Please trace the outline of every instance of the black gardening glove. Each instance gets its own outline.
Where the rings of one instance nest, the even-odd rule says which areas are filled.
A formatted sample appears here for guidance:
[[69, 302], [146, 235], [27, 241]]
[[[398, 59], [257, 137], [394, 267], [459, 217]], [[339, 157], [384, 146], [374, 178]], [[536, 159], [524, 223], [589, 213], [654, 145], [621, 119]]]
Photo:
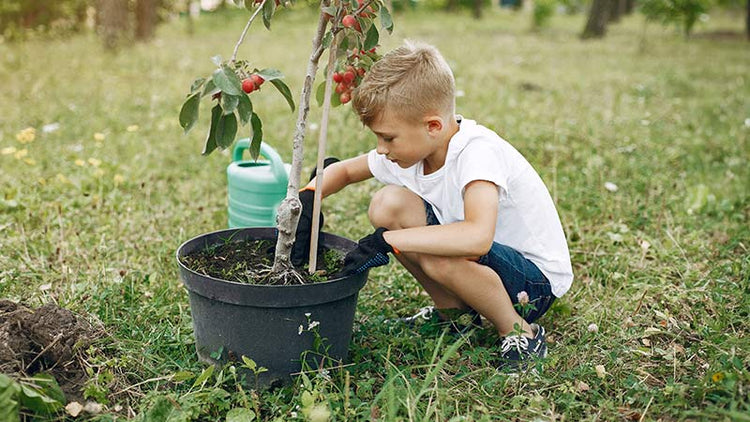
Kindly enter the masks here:
[[[309, 259], [312, 223], [313, 206], [315, 190], [302, 190], [299, 194], [302, 210], [296, 232], [296, 238], [290, 257], [291, 261], [294, 266], [302, 266]], [[324, 168], [338, 161], [336, 157], [329, 157], [324, 160]], [[322, 211], [319, 218], [319, 227], [323, 228], [324, 219]], [[317, 171], [317, 167], [311, 172], [310, 181], [314, 178]]]
[[343, 276], [355, 274], [363, 272], [370, 268], [385, 265], [389, 262], [389, 258], [388, 253], [394, 253], [394, 248], [384, 240], [383, 233], [388, 230], [382, 227], [375, 230], [375, 232], [359, 240], [358, 246], [347, 254], [344, 261], [344, 266], [340, 273]]

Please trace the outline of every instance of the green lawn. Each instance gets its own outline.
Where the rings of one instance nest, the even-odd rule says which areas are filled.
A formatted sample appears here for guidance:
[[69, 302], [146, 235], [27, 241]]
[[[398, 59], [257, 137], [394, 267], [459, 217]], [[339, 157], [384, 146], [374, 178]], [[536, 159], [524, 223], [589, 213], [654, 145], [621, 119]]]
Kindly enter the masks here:
[[[750, 307], [750, 142], [750, 49], [746, 40], [700, 36], [711, 31], [742, 27], [741, 18], [718, 14], [697, 28], [697, 37], [687, 41], [670, 28], [648, 25], [644, 44], [642, 20], [635, 15], [612, 27], [604, 41], [579, 41], [584, 16], [555, 16], [546, 30], [529, 32], [530, 16], [494, 11], [478, 22], [463, 14], [409, 13], [395, 16], [396, 31], [382, 40], [384, 51], [411, 37], [435, 44], [452, 64], [459, 92], [458, 112], [499, 132], [526, 156], [550, 187], [568, 237], [576, 276], [572, 289], [540, 320], [550, 333], [550, 357], [541, 377], [507, 378], [496, 374], [489, 363], [491, 335], [479, 332], [465, 342], [437, 333], [390, 330], [382, 320], [411, 312], [430, 302], [412, 278], [395, 264], [374, 270], [360, 295], [350, 365], [343, 370], [300, 378], [295, 386], [270, 392], [248, 392], [234, 384], [228, 368], [203, 386], [191, 387], [204, 366], [197, 362], [187, 296], [178, 279], [174, 251], [185, 239], [226, 226], [226, 152], [200, 157], [206, 120], [184, 137], [176, 116], [192, 79], [212, 72], [212, 55], [229, 57], [247, 16], [243, 13], [203, 16], [191, 37], [182, 21], [161, 26], [156, 41], [109, 55], [92, 34], [64, 40], [0, 45], [0, 296], [37, 306], [52, 301], [104, 324], [111, 336], [88, 350], [90, 375], [86, 394], [108, 406], [100, 420], [125, 419], [152, 407], [180, 405], [174, 420], [223, 420], [229, 408], [250, 405], [266, 420], [305, 420], [310, 413], [330, 411], [332, 420], [679, 420], [750, 420], [750, 357], [748, 315]], [[255, 27], [239, 54], [261, 67], [280, 67], [297, 97], [309, 50], [315, 18], [304, 11], [278, 15], [271, 33]], [[371, 231], [366, 215], [369, 197], [380, 187], [373, 181], [350, 187], [325, 202], [326, 230], [355, 239]], [[294, 118], [280, 94], [268, 88], [255, 101], [268, 142], [289, 162]], [[331, 118], [329, 153], [343, 158], [370, 150], [374, 140], [348, 107], [336, 109]], [[305, 169], [313, 167], [317, 131], [308, 133]], [[20, 143], [15, 136], [28, 127], [37, 129], [33, 142]], [[319, 122], [319, 109], [313, 106], [310, 122]], [[43, 126], [57, 123], [59, 129], [45, 132]]]

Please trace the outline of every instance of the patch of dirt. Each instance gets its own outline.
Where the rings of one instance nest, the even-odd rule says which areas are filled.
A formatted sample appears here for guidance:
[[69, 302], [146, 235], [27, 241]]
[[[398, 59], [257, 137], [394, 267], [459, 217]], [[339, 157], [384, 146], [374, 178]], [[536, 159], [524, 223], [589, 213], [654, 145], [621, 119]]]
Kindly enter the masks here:
[[[273, 264], [275, 243], [268, 240], [247, 239], [238, 241], [225, 242], [196, 251], [181, 258], [182, 263], [192, 270], [211, 277], [223, 280], [258, 285], [278, 285], [291, 284], [290, 277], [275, 277], [269, 272]], [[296, 268], [294, 279], [300, 279], [303, 284], [327, 281], [330, 275], [336, 274], [343, 266], [343, 254], [335, 249], [321, 248], [318, 258], [318, 271], [311, 275], [306, 268]]]
[[103, 335], [103, 330], [96, 329], [90, 324], [70, 311], [51, 303], [43, 305], [35, 310], [24, 305], [7, 300], [0, 300], [0, 372], [14, 376], [31, 376], [39, 372], [45, 372], [54, 376], [69, 401], [82, 398], [81, 389], [86, 379], [83, 353], [92, 342]]

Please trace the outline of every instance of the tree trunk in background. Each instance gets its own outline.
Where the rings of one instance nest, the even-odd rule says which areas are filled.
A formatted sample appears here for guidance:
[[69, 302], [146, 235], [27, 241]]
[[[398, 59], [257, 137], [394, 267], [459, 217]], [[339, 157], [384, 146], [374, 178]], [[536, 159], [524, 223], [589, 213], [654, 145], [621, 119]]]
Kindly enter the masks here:
[[618, 22], [622, 16], [626, 14], [627, 2], [629, 0], [610, 0], [609, 22]]
[[748, 0], [747, 3], [747, 8], [746, 27], [746, 31], [749, 42], [750, 40], [750, 0]]
[[445, 8], [446, 11], [456, 11], [458, 8], [458, 4], [459, 6], [458, 0], [447, 0]]
[[136, 0], [135, 16], [136, 20], [135, 37], [137, 41], [145, 41], [150, 40], [154, 36], [157, 17], [157, 0]]
[[104, 44], [105, 48], [112, 50], [117, 48], [120, 43], [124, 40], [129, 26], [128, 21], [128, 0], [99, 0], [97, 6], [98, 23], [100, 23], [99, 32]]
[[628, 15], [632, 13], [635, 8], [635, 0], [626, 0], [625, 3], [625, 14]]
[[603, 38], [606, 32], [606, 26], [609, 16], [612, 1], [608, 0], [594, 0], [590, 10], [587, 22], [584, 30], [581, 36], [583, 39], [594, 38]]
[[483, 0], [474, 0], [473, 3], [473, 16], [475, 19], [479, 19], [483, 16], [482, 15]]

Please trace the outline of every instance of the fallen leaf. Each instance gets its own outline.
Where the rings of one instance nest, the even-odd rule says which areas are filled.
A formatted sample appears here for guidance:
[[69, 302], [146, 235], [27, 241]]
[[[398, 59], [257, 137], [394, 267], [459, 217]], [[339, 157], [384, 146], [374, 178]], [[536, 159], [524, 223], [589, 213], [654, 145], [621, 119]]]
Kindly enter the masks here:
[[83, 411], [84, 407], [80, 403], [73, 401], [75, 402], [71, 402], [65, 406], [65, 409], [68, 414], [73, 417], [76, 417]]
[[577, 389], [582, 392], [590, 391], [589, 390], [590, 388], [588, 384], [582, 381], [579, 381], [577, 385]]
[[96, 402], [89, 401], [86, 404], [83, 408], [84, 411], [90, 414], [97, 414], [101, 413], [103, 409], [102, 405]]

